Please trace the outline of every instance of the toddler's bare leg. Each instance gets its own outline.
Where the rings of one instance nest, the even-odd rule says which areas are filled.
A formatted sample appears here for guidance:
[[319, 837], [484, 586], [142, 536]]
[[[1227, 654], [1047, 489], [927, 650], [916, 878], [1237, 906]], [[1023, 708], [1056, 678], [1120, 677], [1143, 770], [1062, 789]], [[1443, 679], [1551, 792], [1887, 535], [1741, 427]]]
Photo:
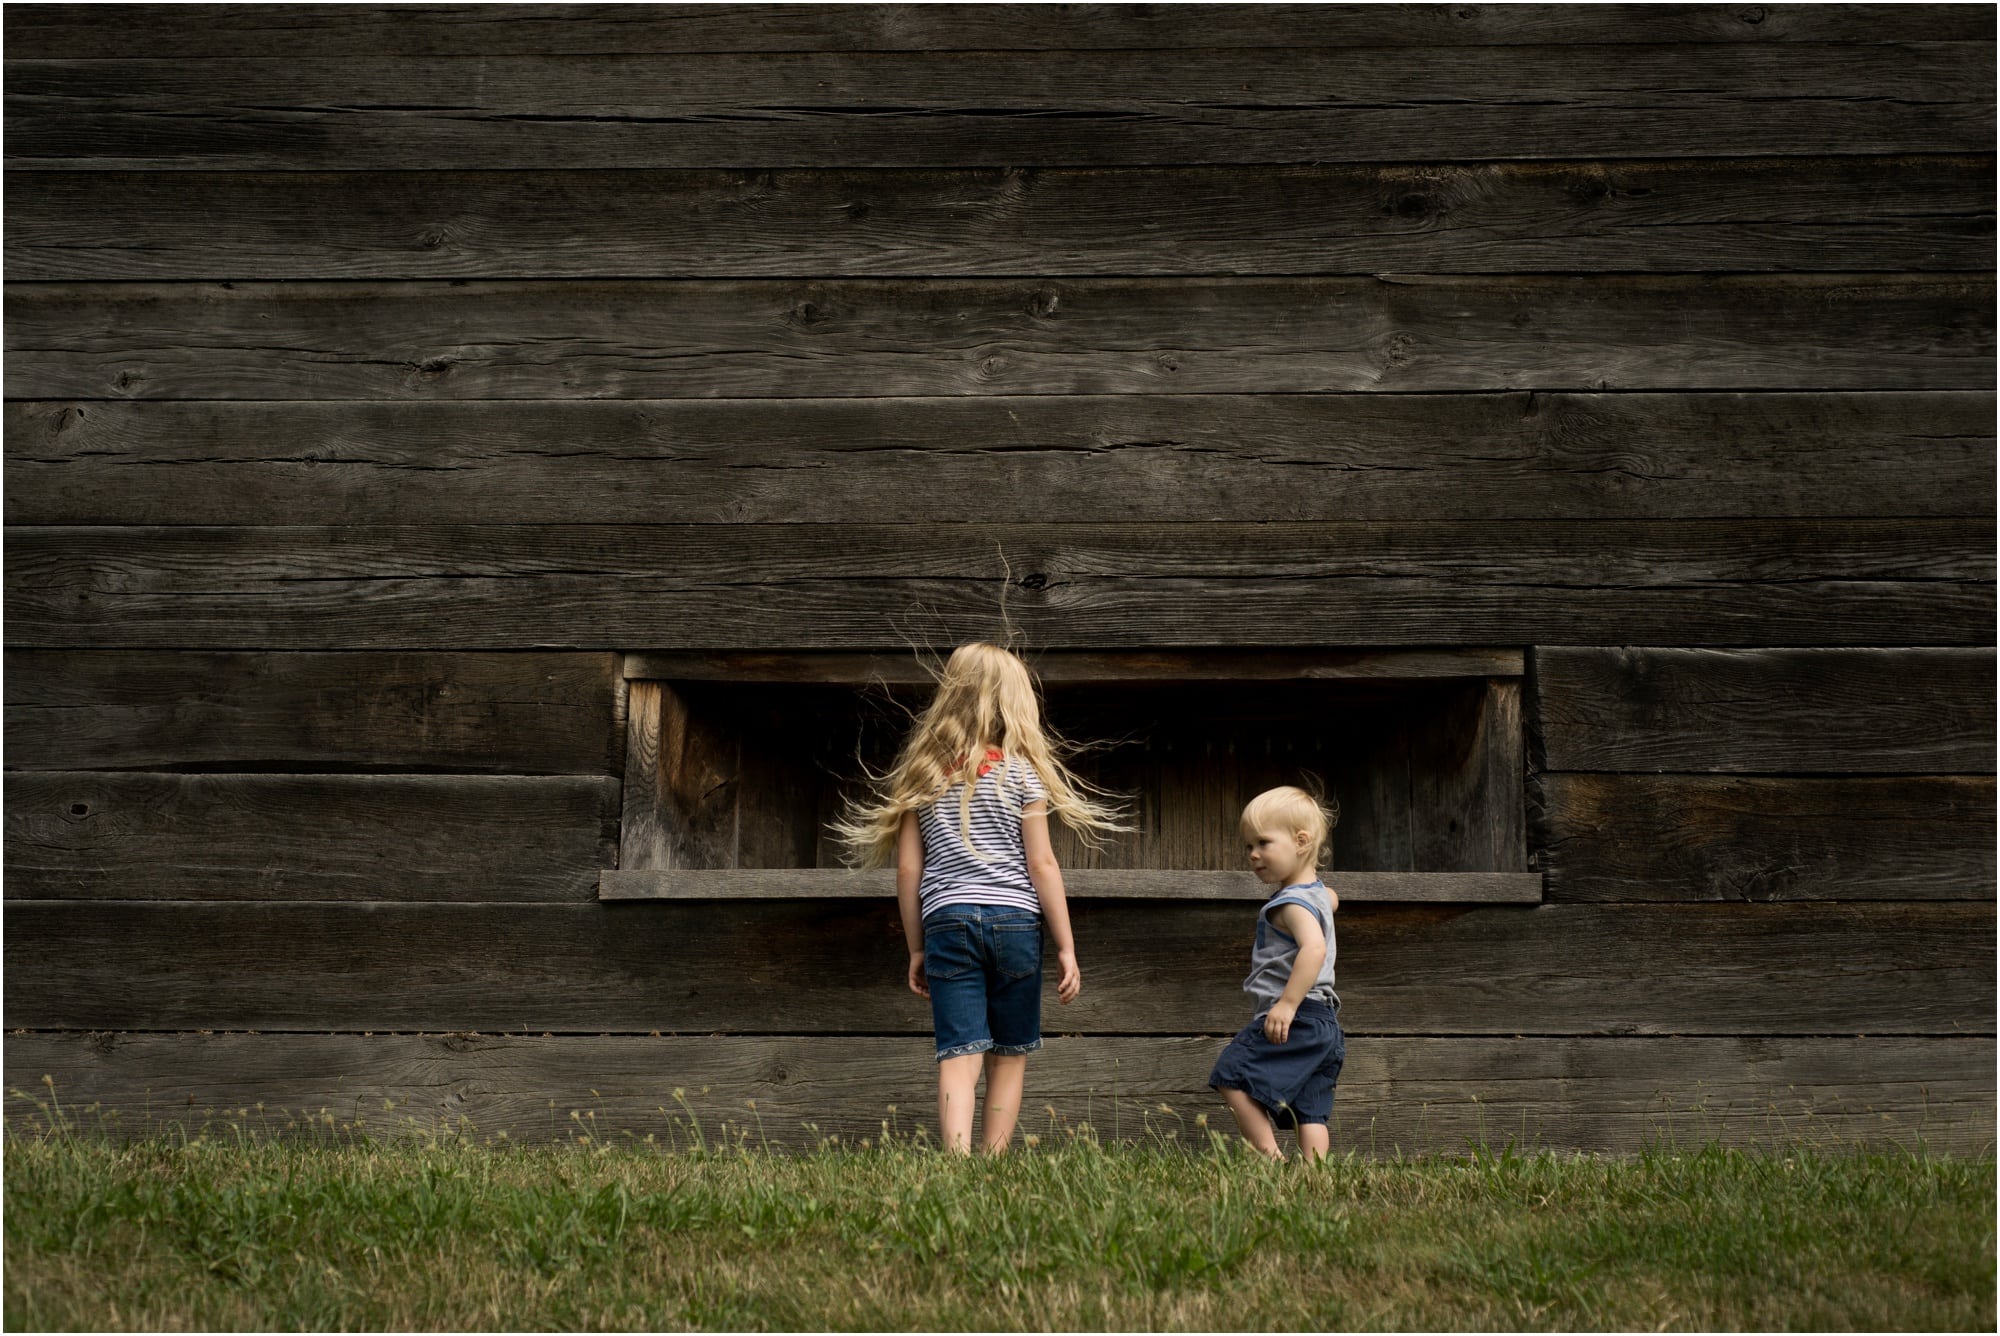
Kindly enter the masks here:
[[1000, 1153], [1008, 1149], [1022, 1101], [1027, 1054], [1004, 1055], [989, 1052], [984, 1055], [986, 1087], [983, 1127], [983, 1147], [987, 1152]]
[[1301, 1123], [1298, 1129], [1298, 1138], [1301, 1151], [1308, 1160], [1315, 1160], [1327, 1154], [1330, 1148], [1329, 1128], [1324, 1124]]
[[938, 1110], [941, 1141], [946, 1150], [969, 1154], [975, 1103], [975, 1093], [984, 1055], [976, 1053], [944, 1059], [938, 1063]]
[[1274, 1127], [1264, 1112], [1246, 1092], [1225, 1087], [1221, 1092], [1236, 1118], [1240, 1130], [1253, 1147], [1261, 1153], [1273, 1158], [1284, 1158], [1276, 1142]]

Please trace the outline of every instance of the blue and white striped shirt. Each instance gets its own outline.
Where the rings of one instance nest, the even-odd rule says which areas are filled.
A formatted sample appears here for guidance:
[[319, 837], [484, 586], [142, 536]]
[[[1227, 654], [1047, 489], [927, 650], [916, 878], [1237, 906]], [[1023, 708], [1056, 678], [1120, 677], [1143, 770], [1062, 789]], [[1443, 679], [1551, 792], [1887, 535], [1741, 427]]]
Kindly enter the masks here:
[[977, 776], [970, 806], [970, 828], [973, 845], [987, 858], [982, 859], [965, 847], [959, 807], [963, 784], [951, 786], [934, 804], [916, 810], [925, 856], [918, 891], [923, 916], [947, 904], [971, 903], [1017, 907], [1040, 913], [1040, 904], [1026, 867], [1021, 812], [1027, 802], [1047, 797], [1045, 789], [1031, 763], [1017, 756], [991, 763], [984, 775]]

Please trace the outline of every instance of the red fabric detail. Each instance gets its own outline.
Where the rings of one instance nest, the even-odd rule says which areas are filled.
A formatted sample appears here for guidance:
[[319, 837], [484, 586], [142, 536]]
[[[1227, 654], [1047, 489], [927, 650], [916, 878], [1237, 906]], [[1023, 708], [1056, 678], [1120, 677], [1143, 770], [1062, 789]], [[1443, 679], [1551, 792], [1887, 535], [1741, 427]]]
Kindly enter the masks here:
[[[999, 749], [990, 747], [984, 752], [987, 762], [998, 761], [1004, 759], [1004, 752]], [[954, 760], [952, 768], [954, 772], [961, 769], [966, 758], [962, 753]], [[993, 768], [991, 764], [982, 764], [977, 768], [976, 777], [982, 777]]]

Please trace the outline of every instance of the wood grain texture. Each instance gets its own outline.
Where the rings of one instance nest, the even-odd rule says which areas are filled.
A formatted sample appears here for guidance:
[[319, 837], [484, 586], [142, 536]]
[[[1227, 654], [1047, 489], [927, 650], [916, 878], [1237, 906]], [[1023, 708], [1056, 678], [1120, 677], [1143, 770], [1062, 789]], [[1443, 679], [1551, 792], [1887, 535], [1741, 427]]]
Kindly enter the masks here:
[[[517, 1141], [649, 1138], [662, 1147], [691, 1145], [692, 1115], [708, 1138], [805, 1149], [827, 1137], [880, 1139], [885, 1121], [897, 1137], [936, 1136], [934, 1067], [927, 1038], [436, 1035], [104, 1034], [12, 1033], [6, 1050], [7, 1121], [16, 1135], [33, 1131], [44, 1115], [44, 1074], [77, 1124], [119, 1138], [182, 1128], [287, 1133], [329, 1117], [380, 1138], [434, 1131]], [[1757, 1038], [1553, 1039], [1385, 1037], [1350, 1044], [1329, 1127], [1337, 1153], [1463, 1153], [1469, 1144], [1628, 1153], [1658, 1145], [1806, 1146], [1990, 1154], [1994, 1135], [1994, 1041], [1981, 1038]], [[1086, 1122], [1105, 1140], [1207, 1142], [1197, 1117], [1224, 1131], [1230, 1122], [1206, 1079], [1222, 1038], [1050, 1037], [1030, 1064], [1021, 1130], [1051, 1144]]]
[[1853, 649], [1717, 650], [1658, 648], [1551, 648], [1537, 652], [1532, 680], [1542, 723], [1543, 768], [1574, 771], [1992, 774], [1995, 768], [1995, 656], [1991, 649]]
[[9, 9], [5, 28], [9, 54], [22, 59], [663, 54], [714, 52], [1138, 49], [1329, 46], [1382, 48], [1565, 43], [1880, 43], [1922, 41], [1992, 41], [1995, 23], [1984, 6], [1963, 4], [1797, 4], [1750, 6], [1720, 4], [1480, 5], [1212, 4], [1192, 13], [1175, 5], [943, 5], [673, 4], [345, 5], [211, 4], [165, 7], [142, 4], [40, 4]]
[[1453, 276], [1301, 279], [783, 280], [240, 284], [31, 284], [9, 290], [8, 391], [14, 398], [471, 400], [869, 397], [925, 395], [1572, 390], [1897, 390], [1994, 388], [1993, 281], [1986, 276], [1681, 276], [1581, 277]]
[[[18, 900], [7, 907], [5, 1002], [9, 1026], [36, 1029], [477, 1030], [575, 1032], [930, 1033], [930, 1004], [903, 986], [907, 957], [893, 899], [879, 901], [698, 902], [612, 905], [68, 903]], [[1356, 1034], [1992, 1034], [1994, 1025], [1994, 905], [1985, 904], [1362, 906], [1340, 912], [1338, 970], [1344, 1027]], [[1250, 1013], [1240, 988], [1254, 916], [1245, 904], [1078, 901], [1071, 908], [1085, 986], [1069, 1008], [1045, 1001], [1044, 1027], [1049, 1033], [1232, 1034]]]
[[[1118, 683], [1402, 680], [1523, 675], [1526, 654], [1520, 649], [1459, 647], [1424, 650], [1262, 650], [1250, 653], [1221, 650], [1038, 651], [1024, 646], [1016, 651], [1043, 685], [1086, 685]], [[738, 683], [933, 686], [944, 662], [940, 654], [919, 649], [897, 654], [711, 652], [707, 653], [635, 652], [622, 655], [624, 677], [631, 679], [651, 678], [728, 681]]]
[[[6, 777], [6, 896], [10, 899], [297, 901], [575, 901], [595, 898], [597, 871], [613, 864], [617, 845], [617, 782], [603, 777], [508, 778], [483, 776], [128, 774], [11, 771]], [[170, 968], [177, 951], [163, 940], [154, 945]]]
[[1391, 61], [1372, 50], [1331, 48], [487, 56], [475, 60], [398, 56], [8, 62], [8, 165], [74, 169], [400, 169], [1093, 165], [1514, 159], [1616, 156], [1688, 157], [1987, 152], [1994, 136], [1994, 60], [1990, 42], [1807, 43], [1437, 46]]
[[1550, 774], [1542, 777], [1538, 827], [1534, 833], [1550, 901], [1618, 901], [1993, 900], [1995, 893], [1995, 786], [1990, 777], [1823, 778]]
[[1992, 515], [1995, 507], [1992, 392], [999, 396], [619, 402], [13, 402], [6, 405], [5, 517], [13, 525], [429, 523], [715, 523], [900, 522], [914, 495], [978, 495], [988, 520], [1223, 521], [1255, 516], [1281, 491], [1293, 520], [1745, 518]]
[[[895, 894], [893, 870], [856, 871], [845, 869], [798, 867], [656, 871], [625, 869], [600, 872], [598, 898], [604, 901], [668, 900], [883, 899]], [[1324, 872], [1322, 877], [1343, 903], [1541, 903], [1542, 891], [1540, 874], [1496, 872], [1397, 873], [1389, 872]], [[1064, 880], [1067, 897], [1091, 899], [1227, 900], [1260, 903], [1273, 893], [1247, 872], [1128, 869], [1065, 869]]]
[[6, 271], [9, 280], [192, 280], [828, 277], [1363, 274], [1381, 273], [1983, 271], [1992, 267], [1994, 166], [1990, 157], [1922, 157], [1094, 168], [388, 172], [14, 172], [7, 204]]
[[616, 774], [615, 699], [620, 660], [612, 654], [330, 654], [116, 651], [82, 653], [9, 649], [5, 658], [5, 760], [9, 769], [195, 771], [459, 771], [510, 774]]
[[256, 529], [76, 527], [11, 531], [6, 572], [10, 642], [19, 648], [200, 646], [274, 649], [693, 648], [881, 649], [995, 638], [1046, 647], [1548, 644], [1991, 644], [1994, 606], [1992, 522], [1875, 520], [1389, 525], [798, 525], [778, 544], [762, 526], [368, 526]]

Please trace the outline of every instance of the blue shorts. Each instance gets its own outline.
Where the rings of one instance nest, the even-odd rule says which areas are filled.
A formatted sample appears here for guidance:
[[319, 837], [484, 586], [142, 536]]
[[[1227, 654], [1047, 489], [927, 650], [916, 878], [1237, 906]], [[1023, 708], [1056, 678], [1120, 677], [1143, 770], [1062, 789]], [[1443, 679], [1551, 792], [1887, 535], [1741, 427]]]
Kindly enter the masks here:
[[1337, 1009], [1309, 997], [1301, 1003], [1282, 1046], [1266, 1038], [1261, 1014], [1232, 1039], [1214, 1066], [1209, 1081], [1210, 1088], [1242, 1090], [1262, 1107], [1275, 1126], [1288, 1128], [1300, 1124], [1325, 1124], [1331, 1115], [1334, 1088], [1344, 1064], [1345, 1040], [1337, 1019]]
[[944, 905], [923, 919], [925, 972], [930, 990], [938, 1060], [990, 1051], [1002, 1055], [1024, 1054], [1041, 1047], [1042, 925], [1038, 913], [1010, 906], [966, 903]]

